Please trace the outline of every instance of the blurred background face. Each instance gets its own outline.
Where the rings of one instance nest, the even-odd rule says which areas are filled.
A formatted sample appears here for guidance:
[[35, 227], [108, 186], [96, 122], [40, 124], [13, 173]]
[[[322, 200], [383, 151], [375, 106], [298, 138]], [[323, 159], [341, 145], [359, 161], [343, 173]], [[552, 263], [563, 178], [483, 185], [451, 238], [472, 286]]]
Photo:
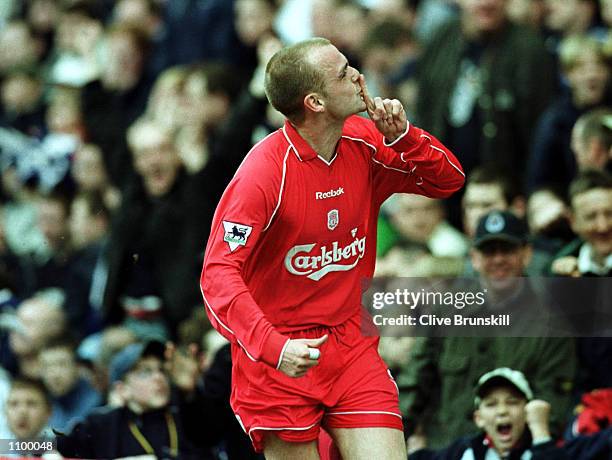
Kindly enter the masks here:
[[509, 206], [503, 194], [502, 188], [497, 184], [483, 184], [473, 183], [467, 185], [463, 199], [464, 225], [464, 231], [468, 236], [473, 237], [479, 220], [483, 216], [489, 212], [495, 210], [506, 210]]
[[99, 147], [93, 144], [85, 144], [80, 147], [74, 155], [71, 169], [72, 175], [79, 188], [83, 190], [100, 190], [106, 186], [108, 180], [105, 167], [102, 156], [102, 152]]
[[573, 230], [582, 238], [586, 241], [591, 244], [596, 253], [601, 257], [606, 257], [612, 253], [612, 190], [606, 189], [593, 189], [573, 197], [572, 203], [573, 217], [572, 226]]
[[39, 361], [41, 372], [41, 377], [50, 394], [56, 397], [60, 397], [68, 393], [78, 381], [79, 372], [73, 351], [65, 347], [54, 348], [42, 350], [39, 356]]
[[267, 0], [237, 0], [235, 4], [235, 17], [234, 21], [237, 34], [241, 41], [248, 46], [255, 46], [261, 37], [272, 30], [272, 25], [275, 13]]
[[600, 103], [603, 99], [610, 73], [607, 65], [594, 52], [586, 52], [580, 55], [572, 69], [566, 72], [566, 75], [572, 90], [572, 96], [575, 104], [579, 107], [586, 107]]
[[0, 69], [9, 69], [19, 67], [24, 67], [32, 64], [36, 61], [40, 51], [40, 44], [34, 39], [33, 39], [26, 24], [22, 22], [15, 21], [8, 24], [0, 29]]
[[31, 0], [28, 12], [28, 21], [35, 30], [43, 33], [52, 31], [54, 29], [59, 18], [59, 6], [57, 2], [53, 0]]
[[507, 9], [509, 18], [515, 22], [530, 25], [538, 28], [542, 26], [546, 12], [546, 7], [545, 0], [509, 0]]
[[103, 62], [101, 78], [106, 88], [114, 90], [125, 90], [130, 89], [138, 83], [141, 75], [144, 58], [142, 51], [138, 46], [136, 39], [127, 32], [111, 33], [105, 40], [104, 54], [105, 58]]
[[69, 223], [71, 239], [71, 242], [75, 248], [82, 248], [96, 242], [106, 234], [108, 227], [108, 223], [105, 216], [99, 216], [92, 214], [88, 202], [82, 198], [77, 198], [72, 202]]
[[184, 106], [185, 100], [182, 93], [183, 89], [188, 73], [186, 69], [179, 67], [173, 67], [163, 72], [157, 79], [150, 95], [146, 113], [156, 122], [169, 129], [173, 129], [180, 125], [185, 117], [184, 113], [186, 110]]
[[547, 11], [546, 18], [546, 25], [551, 29], [555, 31], [562, 31], [569, 28], [570, 25], [574, 19], [578, 6], [579, 0], [546, 0], [546, 7]]
[[39, 434], [46, 424], [50, 415], [50, 409], [44, 397], [39, 391], [29, 388], [13, 388], [10, 392], [6, 402], [6, 415], [9, 428], [14, 435], [19, 439], [30, 439], [34, 438]]
[[35, 106], [39, 99], [42, 91], [41, 86], [39, 81], [25, 74], [13, 74], [5, 79], [2, 84], [1, 93], [2, 102], [6, 110], [18, 113], [23, 113]]
[[209, 84], [209, 78], [204, 71], [196, 71], [187, 77], [185, 81], [182, 93], [182, 120], [184, 125], [188, 125], [195, 128], [213, 129], [223, 122], [230, 110], [230, 100], [228, 96], [221, 91], [211, 92]]
[[61, 334], [64, 328], [65, 319], [61, 308], [51, 305], [40, 299], [30, 299], [21, 303], [17, 310], [17, 316], [22, 327], [22, 332], [12, 331], [9, 336], [9, 341], [11, 348], [18, 356], [36, 353], [52, 338]]
[[135, 169], [142, 178], [147, 193], [151, 196], [160, 197], [168, 193], [174, 184], [179, 172], [180, 162], [170, 138], [166, 133], [155, 128], [154, 124], [148, 124], [139, 127], [132, 137], [131, 145]]
[[504, 23], [507, 17], [506, 9], [507, 5], [507, 0], [457, 0], [462, 9], [464, 17], [472, 30], [477, 33], [489, 33], [497, 31]]
[[123, 391], [123, 395], [126, 401], [130, 402], [137, 407], [143, 412], [163, 408], [169, 403], [170, 397], [170, 389], [168, 380], [164, 372], [162, 361], [156, 357], [143, 357], [138, 363], [126, 376], [124, 380]]
[[432, 199], [419, 195], [414, 195], [402, 194], [397, 196], [397, 208], [391, 217], [391, 222], [401, 235], [415, 242], [426, 243], [429, 239], [437, 225], [443, 220], [443, 213], [440, 204], [437, 200]]
[[67, 237], [67, 219], [66, 212], [62, 203], [56, 200], [47, 199], [43, 198], [40, 202], [38, 208], [38, 225], [41, 231], [51, 248], [56, 249], [60, 247], [64, 244]]
[[515, 278], [521, 277], [525, 268], [529, 264], [531, 253], [529, 247], [503, 241], [489, 241], [478, 248], [474, 248], [471, 252], [471, 257], [472, 263], [475, 269], [486, 283], [494, 289], [499, 290], [505, 290], [515, 285]]

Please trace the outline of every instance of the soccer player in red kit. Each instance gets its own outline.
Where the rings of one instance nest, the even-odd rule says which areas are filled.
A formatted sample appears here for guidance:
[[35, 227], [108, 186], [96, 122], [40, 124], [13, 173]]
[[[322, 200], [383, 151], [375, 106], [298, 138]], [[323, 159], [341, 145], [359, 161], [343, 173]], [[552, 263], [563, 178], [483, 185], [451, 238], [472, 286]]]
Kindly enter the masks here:
[[[288, 118], [285, 125], [252, 148], [223, 195], [215, 214], [200, 281], [206, 309], [215, 328], [231, 341], [233, 363], [231, 407], [256, 448], [271, 459], [318, 459], [316, 440], [322, 426], [331, 434], [344, 459], [406, 459], [397, 387], [377, 351], [378, 338], [361, 333], [361, 298], [363, 282], [374, 275], [377, 218], [381, 204], [394, 192], [415, 193], [437, 198], [447, 197], [464, 185], [464, 175], [456, 157], [431, 135], [408, 123], [400, 101], [370, 97], [362, 76], [328, 40], [316, 38], [283, 49], [274, 55], [266, 67], [265, 90], [271, 104]], [[366, 110], [371, 120], [355, 115]]]

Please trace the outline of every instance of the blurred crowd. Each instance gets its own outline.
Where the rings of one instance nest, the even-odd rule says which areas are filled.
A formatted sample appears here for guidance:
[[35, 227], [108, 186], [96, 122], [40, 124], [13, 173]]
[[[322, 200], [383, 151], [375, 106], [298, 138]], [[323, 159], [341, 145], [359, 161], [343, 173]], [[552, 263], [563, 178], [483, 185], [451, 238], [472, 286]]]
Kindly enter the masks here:
[[[438, 137], [456, 154], [467, 174], [466, 188], [445, 202], [414, 195], [394, 196], [383, 206], [379, 223], [377, 275], [394, 277], [461, 276], [492, 280], [525, 276], [610, 277], [612, 266], [612, 113], [610, 79], [612, 52], [612, 0], [0, 0], [0, 438], [28, 439], [55, 432], [74, 440], [97, 424], [124, 425], [133, 442], [132, 417], [138, 420], [176, 458], [256, 458], [229, 409], [230, 358], [227, 343], [209, 326], [197, 284], [213, 213], [223, 190], [251, 146], [284, 124], [283, 117], [268, 104], [263, 89], [264, 65], [279, 47], [313, 36], [328, 37], [365, 76], [371, 93], [401, 100], [411, 121]], [[525, 372], [537, 396], [552, 403], [553, 433], [560, 437], [582, 395], [599, 388], [612, 388], [612, 338], [537, 338], [521, 339], [382, 339], [380, 351], [397, 377], [408, 435], [425, 437], [434, 448], [472, 430], [470, 401], [457, 397], [486, 371], [505, 365]], [[511, 237], [479, 243], [487, 219], [502, 220], [512, 229]], [[133, 399], [156, 378], [161, 389], [158, 403], [144, 409]], [[187, 432], [192, 423], [210, 427], [211, 437]], [[133, 345], [173, 343], [164, 353]], [[612, 404], [607, 401], [606, 413], [598, 427], [612, 423]], [[121, 456], [121, 445], [117, 449], [88, 455]], [[111, 448], [100, 438], [100, 449]], [[178, 429], [178, 449], [172, 442]]]

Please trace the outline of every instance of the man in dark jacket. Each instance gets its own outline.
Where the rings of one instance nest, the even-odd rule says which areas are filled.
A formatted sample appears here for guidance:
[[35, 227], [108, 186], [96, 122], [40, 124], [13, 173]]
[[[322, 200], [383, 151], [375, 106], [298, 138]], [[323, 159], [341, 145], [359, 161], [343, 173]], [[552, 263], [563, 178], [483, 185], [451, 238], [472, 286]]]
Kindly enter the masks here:
[[531, 248], [527, 241], [527, 231], [524, 223], [508, 212], [492, 211], [484, 216], [477, 226], [472, 254], [472, 263], [479, 274], [478, 284], [487, 289], [483, 311], [499, 314], [509, 314], [514, 329], [494, 333], [480, 327], [478, 336], [451, 336], [440, 338], [417, 338], [408, 362], [396, 378], [400, 393], [400, 407], [409, 420], [409, 429], [420, 428], [428, 438], [428, 443], [434, 448], [441, 448], [459, 437], [475, 432], [472, 420], [473, 400], [465, 391], [465, 385], [476, 381], [480, 375], [493, 368], [504, 366], [520, 370], [528, 376], [537, 397], [547, 401], [553, 406], [551, 419], [553, 431], [559, 433], [565, 423], [576, 366], [575, 345], [572, 339], [546, 336], [544, 325], [549, 324], [546, 305], [539, 297], [526, 278], [521, 277], [529, 261]]
[[144, 455], [153, 455], [161, 459], [206, 459], [213, 458], [209, 453], [195, 447], [185, 436], [179, 407], [171, 404], [170, 383], [164, 371], [164, 345], [158, 342], [132, 344], [121, 351], [112, 359], [110, 370], [110, 378], [115, 392], [124, 405], [117, 408], [104, 408], [92, 414], [76, 425], [69, 434], [57, 436], [57, 449], [64, 457], [75, 458], [117, 458]]

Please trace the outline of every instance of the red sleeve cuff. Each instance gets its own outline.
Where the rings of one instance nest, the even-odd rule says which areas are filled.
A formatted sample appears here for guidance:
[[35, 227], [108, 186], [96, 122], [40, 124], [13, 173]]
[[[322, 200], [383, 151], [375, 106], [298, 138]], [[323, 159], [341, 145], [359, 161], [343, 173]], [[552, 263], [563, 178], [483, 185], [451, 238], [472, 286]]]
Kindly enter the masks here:
[[283, 352], [289, 340], [290, 339], [273, 329], [268, 336], [262, 349], [261, 360], [267, 364], [275, 368], [279, 367]]

